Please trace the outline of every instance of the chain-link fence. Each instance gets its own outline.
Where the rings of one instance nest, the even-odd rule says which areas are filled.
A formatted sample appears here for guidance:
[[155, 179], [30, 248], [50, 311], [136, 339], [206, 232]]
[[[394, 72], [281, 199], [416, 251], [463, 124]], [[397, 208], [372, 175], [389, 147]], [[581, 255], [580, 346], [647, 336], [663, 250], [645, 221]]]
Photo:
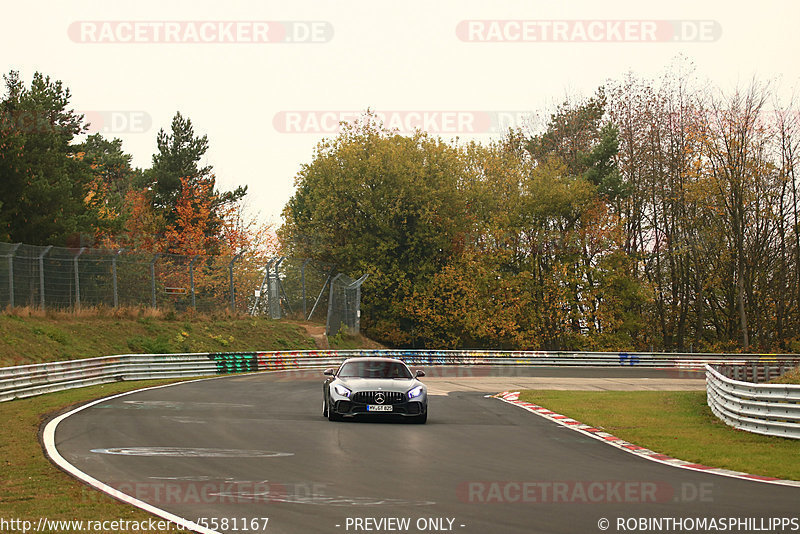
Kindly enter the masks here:
[[346, 327], [346, 332], [355, 335], [360, 334], [360, 311], [361, 287], [368, 275], [363, 276], [356, 281], [344, 274], [337, 274], [331, 279], [326, 333], [330, 336], [334, 336]]
[[[339, 296], [332, 289], [342, 285], [333, 266], [311, 260], [280, 257], [265, 259], [245, 254], [233, 256], [192, 256], [144, 253], [138, 251], [56, 247], [0, 243], [0, 308], [27, 307], [43, 310], [79, 310], [83, 307], [149, 307], [167, 310], [183, 311], [191, 309], [203, 312], [230, 310], [235, 313], [246, 313], [277, 318], [287, 317], [304, 320], [322, 319], [330, 305], [338, 302]], [[358, 323], [359, 308], [350, 303], [346, 309], [353, 317], [342, 318], [349, 327]], [[341, 312], [332, 313], [337, 321]]]
[[267, 315], [273, 318], [288, 317], [303, 319], [322, 318], [329, 301], [328, 295], [325, 290], [335, 272], [334, 266], [310, 260], [281, 257], [269, 259], [259, 270], [260, 279], [252, 295], [253, 299], [249, 310], [250, 314]]

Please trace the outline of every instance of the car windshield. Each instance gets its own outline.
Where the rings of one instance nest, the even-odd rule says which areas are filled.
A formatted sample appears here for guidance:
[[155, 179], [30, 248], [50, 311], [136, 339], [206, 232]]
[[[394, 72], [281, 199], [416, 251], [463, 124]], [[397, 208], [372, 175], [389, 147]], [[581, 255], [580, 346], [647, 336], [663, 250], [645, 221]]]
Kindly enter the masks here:
[[340, 370], [338, 376], [343, 377], [376, 378], [403, 378], [405, 379], [412, 378], [410, 371], [404, 364], [397, 362], [375, 361], [346, 362]]

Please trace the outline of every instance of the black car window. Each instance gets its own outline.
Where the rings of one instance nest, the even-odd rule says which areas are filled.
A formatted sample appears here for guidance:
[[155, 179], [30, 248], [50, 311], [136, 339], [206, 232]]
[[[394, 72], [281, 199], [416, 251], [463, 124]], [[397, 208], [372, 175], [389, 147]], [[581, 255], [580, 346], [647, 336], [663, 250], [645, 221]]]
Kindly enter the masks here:
[[345, 378], [349, 377], [370, 378], [413, 378], [407, 367], [403, 363], [392, 362], [373, 361], [369, 362], [348, 362], [343, 365], [339, 372], [338, 376]]

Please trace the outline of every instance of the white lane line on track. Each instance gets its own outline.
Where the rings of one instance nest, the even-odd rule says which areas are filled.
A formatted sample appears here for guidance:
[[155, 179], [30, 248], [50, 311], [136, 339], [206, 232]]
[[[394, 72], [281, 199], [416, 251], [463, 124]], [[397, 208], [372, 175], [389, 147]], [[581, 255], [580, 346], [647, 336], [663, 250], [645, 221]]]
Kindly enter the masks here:
[[486, 395], [486, 398], [495, 398], [504, 402], [520, 408], [570, 429], [617, 448], [638, 457], [673, 467], [755, 482], [794, 487], [800, 487], [800, 481], [779, 479], [771, 477], [766, 477], [702, 465], [670, 457], [630, 443], [610, 434], [532, 403], [519, 401], [519, 391], [511, 392], [506, 392], [493, 395]]
[[225, 377], [214, 377], [196, 380], [180, 382], [158, 386], [144, 388], [96, 400], [79, 407], [59, 416], [48, 422], [43, 432], [43, 442], [46, 453], [55, 464], [74, 477], [107, 494], [119, 500], [155, 515], [189, 530], [203, 534], [223, 534], [217, 531], [206, 528], [192, 521], [178, 516], [126, 494], [90, 476], [74, 466], [61, 456], [56, 447], [55, 440], [55, 433], [59, 424], [68, 417], [97, 404], [143, 391], [159, 389], [176, 385], [215, 379]]
[[131, 456], [158, 457], [201, 458], [263, 458], [289, 456], [293, 456], [295, 453], [255, 450], [230, 449], [173, 447], [117, 447], [111, 448], [92, 449], [91, 452], [99, 454]]

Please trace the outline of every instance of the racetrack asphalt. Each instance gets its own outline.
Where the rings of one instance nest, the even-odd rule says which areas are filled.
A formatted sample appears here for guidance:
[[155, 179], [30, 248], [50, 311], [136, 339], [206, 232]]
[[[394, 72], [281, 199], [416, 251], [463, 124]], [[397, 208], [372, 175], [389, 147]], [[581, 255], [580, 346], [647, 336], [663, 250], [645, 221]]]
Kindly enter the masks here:
[[[547, 369], [499, 370], [466, 368], [427, 378], [431, 392], [427, 425], [398, 422], [329, 422], [321, 416], [321, 372], [264, 373], [193, 382], [142, 391], [101, 402], [67, 417], [56, 427], [55, 442], [60, 455], [78, 469], [111, 486], [169, 512], [222, 532], [311, 533], [397, 532], [520, 533], [564, 533], [603, 532], [604, 518], [610, 522], [606, 532], [665, 531], [664, 525], [698, 526], [699, 521], [736, 519], [739, 528], [726, 528], [727, 532], [761, 532], [777, 518], [799, 519], [800, 488], [766, 484], [671, 467], [639, 458], [485, 395], [497, 393], [497, 385], [557, 382], [602, 389], [617, 383], [620, 388], [696, 388], [700, 374], [677, 377], [668, 371], [651, 369]], [[642, 518], [660, 518], [661, 525], [638, 522]], [[791, 524], [768, 532], [794, 531]], [[682, 529], [675, 532], [704, 532], [710, 529]]]

